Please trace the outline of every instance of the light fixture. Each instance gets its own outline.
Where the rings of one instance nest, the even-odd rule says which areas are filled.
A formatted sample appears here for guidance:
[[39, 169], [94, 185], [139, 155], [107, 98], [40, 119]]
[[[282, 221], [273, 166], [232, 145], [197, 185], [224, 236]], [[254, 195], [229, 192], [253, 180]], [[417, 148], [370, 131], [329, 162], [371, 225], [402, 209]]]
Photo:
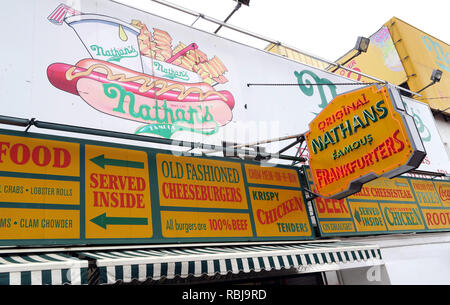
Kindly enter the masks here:
[[368, 49], [370, 43], [370, 39], [365, 37], [359, 36], [357, 39], [357, 41], [354, 48], [352, 49], [357, 51], [353, 56], [348, 59], [343, 63], [339, 64], [338, 65], [332, 72], [334, 73], [340, 66], [343, 66], [353, 59], [358, 56], [362, 53], [366, 53]]
[[365, 37], [359, 36], [357, 40], [356, 44], [354, 48], [356, 50], [360, 53], [365, 52], [363, 53], [367, 52], [370, 43], [370, 39]]
[[[237, 4], [233, 10], [224, 21], [223, 23], [226, 23], [236, 11], [240, 8], [242, 4], [248, 6], [249, 6], [249, 4], [250, 0], [237, 0]], [[222, 27], [222, 25], [220, 25], [215, 31], [214, 33], [217, 34], [217, 33]]]
[[244, 5], [249, 6], [249, 4], [250, 0], [237, 0], [238, 2]]
[[439, 82], [441, 79], [443, 71], [442, 73], [442, 71], [438, 69], [434, 69], [433, 71], [430, 79], [434, 82], [433, 83]]
[[417, 92], [418, 93], [419, 93], [429, 87], [438, 82], [440, 82], [442, 75], [443, 72], [442, 71], [438, 69], [434, 69], [432, 72], [431, 77], [430, 76], [431, 83], [426, 86]]

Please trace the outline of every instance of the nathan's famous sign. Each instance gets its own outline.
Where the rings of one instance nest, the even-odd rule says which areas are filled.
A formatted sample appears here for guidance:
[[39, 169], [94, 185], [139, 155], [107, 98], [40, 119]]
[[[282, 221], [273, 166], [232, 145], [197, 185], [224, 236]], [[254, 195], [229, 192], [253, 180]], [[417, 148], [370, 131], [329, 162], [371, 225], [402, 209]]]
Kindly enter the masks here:
[[310, 165], [316, 192], [326, 198], [340, 199], [360, 191], [362, 184], [382, 176], [391, 178], [418, 167], [425, 156], [425, 150], [412, 117], [406, 114], [401, 97], [397, 90], [389, 86], [380, 87], [372, 85], [337, 96], [330, 103], [309, 125], [310, 129], [306, 134], [307, 143], [310, 154]]

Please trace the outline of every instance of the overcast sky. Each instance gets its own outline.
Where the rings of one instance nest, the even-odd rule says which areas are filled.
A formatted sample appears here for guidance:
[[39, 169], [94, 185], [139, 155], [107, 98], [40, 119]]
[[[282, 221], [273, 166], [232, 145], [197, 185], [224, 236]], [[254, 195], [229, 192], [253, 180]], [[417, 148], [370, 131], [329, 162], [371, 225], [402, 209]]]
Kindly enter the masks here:
[[[450, 2], [446, 0], [381, 0], [373, 1], [351, 0], [315, 0], [311, 1], [297, 0], [250, 0], [250, 6], [242, 6], [230, 19], [228, 23], [238, 27], [280, 42], [326, 59], [334, 61], [351, 49], [354, 45], [358, 36], [369, 36], [374, 33], [386, 22], [394, 16], [447, 43], [450, 41]], [[214, 18], [222, 21], [231, 13], [237, 2], [233, 0], [170, 0], [169, 2]], [[163, 6], [150, 0], [115, 0], [185, 24], [191, 25], [197, 18]], [[223, 28], [217, 34], [263, 49], [268, 43], [250, 38]], [[193, 26], [209, 32], [215, 32], [217, 25], [202, 20], [198, 20]]]

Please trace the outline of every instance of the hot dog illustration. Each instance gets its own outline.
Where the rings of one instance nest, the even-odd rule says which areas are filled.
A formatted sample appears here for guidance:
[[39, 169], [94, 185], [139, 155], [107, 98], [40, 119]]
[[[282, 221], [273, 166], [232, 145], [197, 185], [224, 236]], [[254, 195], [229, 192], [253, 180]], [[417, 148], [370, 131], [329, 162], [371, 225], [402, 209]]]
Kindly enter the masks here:
[[177, 46], [172, 47], [172, 36], [162, 29], [154, 28], [152, 32], [147, 26], [138, 20], [133, 20], [129, 23], [107, 16], [95, 14], [85, 14], [80, 12], [64, 19], [64, 23], [74, 31], [91, 58], [80, 59], [76, 64], [54, 63], [47, 67], [47, 75], [50, 82], [54, 87], [79, 96], [89, 105], [100, 112], [113, 116], [146, 124], [135, 131], [137, 133], [151, 133], [170, 138], [176, 131], [189, 131], [209, 135], [217, 132], [218, 127], [228, 124], [232, 119], [235, 102], [233, 95], [228, 90], [217, 90], [215, 86], [227, 83], [228, 79], [224, 75], [228, 70], [217, 56], [209, 57], [201, 51], [196, 43], [185, 44], [180, 41]]
[[[112, 115], [149, 124], [153, 123], [145, 117], [155, 117], [157, 112], [170, 112], [166, 123], [172, 124], [176, 121], [189, 121], [193, 128], [214, 128], [216, 123], [220, 126], [227, 124], [232, 118], [232, 110], [234, 106], [234, 98], [227, 90], [217, 91], [207, 83], [184, 83], [152, 76], [131, 70], [115, 64], [99, 60], [89, 59], [80, 60], [75, 66], [60, 63], [56, 63], [49, 66], [47, 70], [49, 82], [57, 88], [73, 94], [79, 95], [82, 99], [97, 110]], [[115, 98], [115, 102], [110, 102], [113, 90], [123, 94], [131, 93], [132, 98], [128, 98], [121, 103], [119, 95]], [[214, 118], [214, 123], [205, 123], [205, 115], [208, 122], [208, 117]], [[133, 115], [141, 110], [147, 114]], [[131, 99], [135, 102], [130, 106]], [[107, 86], [113, 84], [117, 86]], [[192, 118], [190, 114], [195, 114]], [[195, 120], [196, 115], [199, 119]]]

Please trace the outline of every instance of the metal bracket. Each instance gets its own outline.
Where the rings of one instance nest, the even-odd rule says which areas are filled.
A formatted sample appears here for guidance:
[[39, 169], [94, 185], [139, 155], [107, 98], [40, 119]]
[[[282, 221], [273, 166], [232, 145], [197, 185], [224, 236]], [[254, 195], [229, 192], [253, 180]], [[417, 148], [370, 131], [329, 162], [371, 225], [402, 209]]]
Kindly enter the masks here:
[[304, 192], [305, 191], [311, 195], [310, 197], [306, 197], [306, 201], [309, 202], [307, 201], [311, 201], [318, 197], [319, 197], [319, 195], [306, 188], [304, 188]]
[[27, 128], [26, 126], [25, 132], [28, 132], [29, 128], [34, 125], [35, 125], [36, 118], [35, 120], [35, 118], [31, 118], [28, 123]]

